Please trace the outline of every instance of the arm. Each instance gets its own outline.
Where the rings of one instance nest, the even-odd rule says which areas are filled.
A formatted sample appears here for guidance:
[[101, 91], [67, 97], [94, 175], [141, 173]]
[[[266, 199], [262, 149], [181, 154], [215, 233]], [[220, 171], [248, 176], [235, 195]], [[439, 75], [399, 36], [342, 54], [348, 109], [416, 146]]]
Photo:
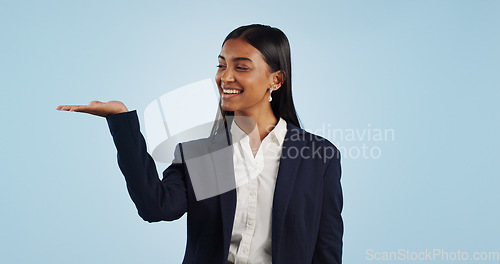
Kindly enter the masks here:
[[342, 190], [340, 180], [341, 176], [340, 153], [337, 148], [336, 148], [331, 145], [335, 150], [335, 154], [325, 169], [323, 185], [323, 197], [321, 218], [319, 231], [313, 258], [313, 264], [328, 264], [333, 263], [338, 264], [342, 264], [342, 251], [343, 221], [341, 215], [343, 204]]
[[126, 180], [128, 191], [138, 210], [139, 215], [146, 221], [151, 222], [155, 222], [163, 220], [171, 221], [180, 218], [187, 210], [187, 200], [185, 180], [185, 166], [182, 161], [180, 155], [180, 143], [176, 147], [174, 162], [163, 172], [163, 178], [160, 182], [154, 161], [147, 151], [146, 144], [143, 136], [140, 131], [140, 126], [136, 111], [133, 111], [120, 113], [107, 116], [106, 119], [116, 147], [119, 167]]

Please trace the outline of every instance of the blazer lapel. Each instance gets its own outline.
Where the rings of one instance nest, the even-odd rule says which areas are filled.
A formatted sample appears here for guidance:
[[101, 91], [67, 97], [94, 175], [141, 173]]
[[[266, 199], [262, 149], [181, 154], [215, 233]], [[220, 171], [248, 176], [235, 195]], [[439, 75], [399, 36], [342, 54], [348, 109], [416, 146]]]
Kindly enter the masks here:
[[[232, 141], [230, 133], [222, 133], [216, 135], [213, 142], [210, 146], [210, 153], [214, 153], [221, 149], [229, 147], [229, 151], [224, 151], [223, 157], [216, 155], [218, 161], [214, 161], [215, 166], [220, 162], [231, 161], [228, 163], [231, 168], [229, 173], [232, 173], [232, 182], [230, 183], [234, 187], [229, 190], [219, 195], [219, 200], [221, 212], [223, 244], [224, 252], [224, 259], [227, 260], [229, 252], [230, 243], [234, 221], [237, 199], [236, 194], [234, 172]], [[222, 180], [218, 180], [219, 190], [227, 190], [227, 174]]]
[[[287, 121], [287, 133], [284, 140], [282, 150], [273, 201], [272, 222], [272, 255], [273, 261], [276, 260], [278, 247], [283, 229], [284, 222], [287, 209], [300, 163], [302, 159], [299, 157], [300, 151], [305, 144], [303, 137], [305, 131]], [[234, 221], [237, 200], [235, 187], [229, 191], [223, 193], [219, 195], [219, 202], [220, 202], [224, 249], [224, 258], [227, 260]], [[228, 135], [223, 133], [215, 136], [214, 142], [210, 147], [211, 154], [212, 153], [224, 147], [232, 147], [232, 140], [229, 132], [229, 143], [227, 139]], [[233, 156], [227, 156], [227, 160], [233, 161]]]
[[231, 238], [234, 221], [236, 206], [237, 197], [236, 196], [236, 191], [237, 190], [233, 189], [224, 193], [219, 196], [219, 200], [221, 209], [221, 213], [223, 236], [224, 258], [226, 261], [228, 257]]
[[304, 135], [304, 130], [288, 122], [287, 123], [287, 127], [288, 131], [284, 139], [275, 189], [273, 201], [272, 218], [272, 258], [274, 263], [277, 260], [278, 252], [281, 236], [283, 229], [286, 212], [289, 205], [289, 201], [294, 187], [294, 183], [302, 160], [300, 156], [300, 151], [305, 144]]

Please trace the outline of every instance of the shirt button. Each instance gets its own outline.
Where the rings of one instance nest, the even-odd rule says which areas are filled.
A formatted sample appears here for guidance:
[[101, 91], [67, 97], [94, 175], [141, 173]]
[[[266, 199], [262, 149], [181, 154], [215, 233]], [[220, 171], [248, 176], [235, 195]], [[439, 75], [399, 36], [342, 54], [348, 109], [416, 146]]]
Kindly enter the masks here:
[[248, 221], [248, 225], [251, 226], [253, 226], [255, 222], [253, 222], [255, 221], [251, 219]]
[[247, 254], [248, 253], [248, 249], [249, 248], [245, 247], [242, 249], [243, 253]]
[[256, 194], [256, 191], [251, 191], [250, 194], [253, 198]]

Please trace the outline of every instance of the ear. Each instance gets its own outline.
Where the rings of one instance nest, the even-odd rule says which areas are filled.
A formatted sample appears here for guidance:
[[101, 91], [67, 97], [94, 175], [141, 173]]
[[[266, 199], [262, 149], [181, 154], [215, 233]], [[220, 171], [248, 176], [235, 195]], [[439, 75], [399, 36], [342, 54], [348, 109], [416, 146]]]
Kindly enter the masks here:
[[283, 70], [279, 70], [277, 71], [272, 73], [271, 76], [271, 87], [275, 87], [274, 91], [280, 88], [284, 82], [286, 78], [286, 74]]

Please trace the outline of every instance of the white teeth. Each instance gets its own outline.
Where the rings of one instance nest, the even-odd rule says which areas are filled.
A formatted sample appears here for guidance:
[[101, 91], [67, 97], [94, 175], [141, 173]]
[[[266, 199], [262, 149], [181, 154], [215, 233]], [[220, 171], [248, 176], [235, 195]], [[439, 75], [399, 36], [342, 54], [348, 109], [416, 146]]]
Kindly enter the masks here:
[[243, 92], [239, 90], [237, 90], [223, 89], [224, 94], [225, 93], [232, 94], [237, 94]]

